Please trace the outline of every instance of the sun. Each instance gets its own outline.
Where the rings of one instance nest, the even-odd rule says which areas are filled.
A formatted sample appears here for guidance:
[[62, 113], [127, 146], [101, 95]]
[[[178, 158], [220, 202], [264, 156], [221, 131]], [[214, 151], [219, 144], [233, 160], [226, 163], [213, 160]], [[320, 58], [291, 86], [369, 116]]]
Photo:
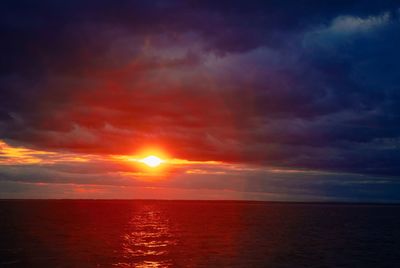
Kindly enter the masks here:
[[165, 161], [156, 156], [152, 155], [150, 155], [140, 160], [140, 161], [148, 166], [153, 168], [158, 166]]

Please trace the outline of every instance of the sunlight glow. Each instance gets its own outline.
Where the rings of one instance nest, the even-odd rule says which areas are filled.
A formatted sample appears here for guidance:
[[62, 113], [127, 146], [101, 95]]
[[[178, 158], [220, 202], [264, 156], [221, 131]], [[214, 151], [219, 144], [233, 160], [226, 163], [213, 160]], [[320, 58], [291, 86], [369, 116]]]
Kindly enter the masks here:
[[156, 156], [152, 155], [149, 156], [144, 158], [139, 161], [145, 164], [150, 167], [156, 167], [160, 165], [160, 164], [164, 162], [163, 160]]

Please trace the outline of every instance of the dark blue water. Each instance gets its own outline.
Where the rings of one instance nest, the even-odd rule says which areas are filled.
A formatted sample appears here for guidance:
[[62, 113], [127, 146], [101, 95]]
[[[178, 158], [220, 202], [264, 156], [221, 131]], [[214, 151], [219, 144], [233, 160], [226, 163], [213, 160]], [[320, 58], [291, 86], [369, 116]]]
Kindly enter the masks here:
[[346, 205], [318, 204], [291, 204], [235, 202], [165, 201], [0, 201], [0, 267], [204, 267], [363, 267], [400, 267], [400, 206]]

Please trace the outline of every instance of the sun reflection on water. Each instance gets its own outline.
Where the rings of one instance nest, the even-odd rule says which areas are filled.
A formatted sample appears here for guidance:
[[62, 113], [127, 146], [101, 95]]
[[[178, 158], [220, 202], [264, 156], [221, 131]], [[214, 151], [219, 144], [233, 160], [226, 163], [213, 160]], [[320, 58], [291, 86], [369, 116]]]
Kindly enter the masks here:
[[124, 268], [132, 267], [143, 268], [163, 268], [172, 267], [172, 260], [169, 255], [171, 246], [175, 246], [177, 242], [172, 234], [168, 220], [155, 205], [147, 205], [140, 208], [140, 210], [135, 212], [135, 214], [129, 223], [129, 227], [127, 231], [123, 236], [122, 251], [124, 262], [119, 262], [113, 266]]

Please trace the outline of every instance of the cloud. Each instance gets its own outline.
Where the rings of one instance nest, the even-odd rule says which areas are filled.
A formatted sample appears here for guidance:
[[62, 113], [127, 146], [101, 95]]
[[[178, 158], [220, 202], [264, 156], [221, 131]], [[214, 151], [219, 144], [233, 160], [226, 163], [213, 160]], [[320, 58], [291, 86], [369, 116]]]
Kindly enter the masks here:
[[[148, 145], [160, 146], [175, 157], [190, 160], [213, 160], [226, 163], [356, 174], [398, 177], [399, 171], [397, 164], [400, 158], [396, 146], [400, 131], [399, 65], [398, 8], [394, 3], [366, 3], [362, 1], [349, 1], [328, 5], [319, 1], [310, 2], [303, 8], [304, 3], [291, 1], [276, 3], [232, 1], [188, 1], [162, 1], [151, 4], [134, 1], [100, 1], [93, 6], [74, 1], [65, 4], [44, 1], [34, 7], [7, 2], [2, 12], [0, 29], [5, 41], [0, 45], [4, 56], [0, 68], [1, 107], [0, 112], [0, 138], [13, 144], [39, 151], [89, 155], [100, 158], [97, 163], [76, 165], [73, 170], [94, 169], [102, 164], [113, 171], [121, 167], [104, 163], [103, 156], [113, 154], [131, 154]], [[60, 170], [66, 170], [70, 166], [58, 162]], [[52, 174], [61, 177], [66, 174]]]
[[[54, 152], [37, 151], [13, 147], [2, 143], [10, 153], [4, 157], [11, 161], [4, 161], [0, 167], [0, 184], [4, 186], [0, 192], [0, 198], [17, 198], [24, 193], [26, 198], [76, 198], [80, 197], [103, 198], [135, 198], [139, 196], [154, 197], [154, 192], [158, 192], [160, 197], [171, 198], [174, 192], [175, 198], [182, 199], [204, 198], [221, 199], [227, 198], [259, 200], [326, 201], [387, 201], [394, 202], [398, 200], [395, 194], [400, 185], [397, 179], [389, 177], [367, 176], [348, 173], [326, 172], [312, 170], [279, 168], [236, 163], [235, 164], [205, 161], [192, 161], [176, 159], [167, 159], [163, 170], [154, 173], [139, 166], [127, 156], [103, 156], [76, 154], [72, 155]], [[36, 161], [24, 157], [31, 155], [37, 156]]]
[[386, 25], [390, 22], [391, 17], [389, 11], [382, 14], [375, 16], [370, 16], [366, 18], [362, 18], [353, 16], [340, 16], [334, 19], [328, 29], [330, 31], [340, 33], [346, 33], [350, 34], [351, 33], [364, 32], [368, 31], [375, 30]]

